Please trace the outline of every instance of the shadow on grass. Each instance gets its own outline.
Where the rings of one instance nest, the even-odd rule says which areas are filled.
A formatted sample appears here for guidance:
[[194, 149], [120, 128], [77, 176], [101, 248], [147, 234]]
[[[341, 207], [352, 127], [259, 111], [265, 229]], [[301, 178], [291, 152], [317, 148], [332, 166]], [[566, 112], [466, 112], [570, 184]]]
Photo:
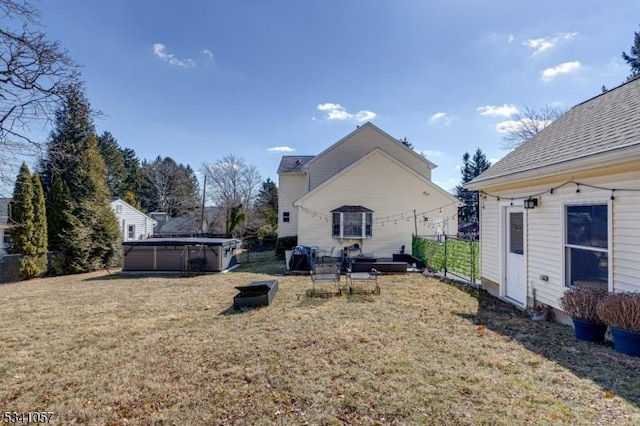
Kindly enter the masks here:
[[111, 272], [110, 274], [95, 277], [87, 278], [82, 280], [83, 282], [104, 281], [114, 280], [119, 279], [123, 279], [132, 280], [150, 278], [158, 278], [171, 279], [182, 278], [187, 279], [191, 277], [184, 277], [179, 274], [175, 273], [132, 273]]
[[454, 286], [476, 298], [478, 302], [478, 309], [475, 315], [455, 313], [474, 324], [482, 326], [520, 343], [527, 349], [544, 357], [570, 370], [579, 377], [588, 379], [599, 385], [604, 390], [610, 391], [640, 408], [640, 359], [620, 354], [614, 351], [610, 343], [599, 344], [576, 340], [572, 327], [557, 323], [545, 321], [532, 321], [526, 313], [507, 303], [491, 296], [487, 292], [445, 280], [444, 282]]
[[222, 311], [217, 315], [222, 316], [230, 316], [248, 313], [250, 311], [263, 308], [263, 306], [257, 307], [240, 307], [242, 308], [236, 310], [232, 304], [231, 306], [226, 309]]

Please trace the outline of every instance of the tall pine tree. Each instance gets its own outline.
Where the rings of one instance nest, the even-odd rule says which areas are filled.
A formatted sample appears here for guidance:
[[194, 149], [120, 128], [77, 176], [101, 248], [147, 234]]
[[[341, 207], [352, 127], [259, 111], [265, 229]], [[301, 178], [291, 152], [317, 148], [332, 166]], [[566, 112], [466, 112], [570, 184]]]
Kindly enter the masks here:
[[458, 210], [458, 223], [463, 223], [476, 222], [479, 220], [479, 212], [478, 208], [479, 204], [478, 192], [465, 189], [463, 185], [469, 182], [476, 177], [489, 168], [491, 164], [482, 152], [478, 147], [472, 158], [467, 151], [463, 156], [463, 165], [461, 169], [462, 179], [462, 184], [456, 187], [456, 196], [461, 204]]
[[[62, 274], [85, 272], [109, 266], [115, 262], [119, 253], [119, 233], [118, 224], [109, 204], [111, 198], [109, 188], [105, 182], [106, 168], [98, 147], [98, 141], [91, 118], [91, 108], [80, 87], [75, 87], [67, 97], [64, 104], [56, 114], [55, 128], [52, 133], [46, 157], [41, 163], [42, 171], [49, 183], [49, 203], [51, 207], [56, 203], [61, 210], [49, 213], [52, 247], [60, 250], [54, 263], [57, 272]], [[62, 184], [53, 189], [56, 173], [60, 176]]]
[[66, 220], [67, 214], [71, 211], [72, 207], [71, 197], [68, 188], [58, 173], [53, 174], [53, 180], [51, 188], [46, 198], [47, 227], [48, 245], [50, 251], [60, 251], [62, 248], [62, 238], [61, 234], [67, 225]]
[[258, 236], [262, 238], [269, 236], [277, 235], [278, 210], [278, 189], [275, 183], [269, 177], [263, 182], [256, 201], [256, 212], [258, 224]]
[[625, 52], [622, 53], [622, 57], [625, 61], [629, 65], [631, 69], [631, 73], [628, 78], [628, 81], [640, 76], [640, 31], [638, 32], [634, 32], [634, 43], [631, 47], [629, 54]]
[[34, 247], [34, 258], [35, 276], [39, 276], [45, 272], [47, 267], [47, 253], [48, 245], [47, 222], [45, 197], [40, 177], [37, 173], [32, 175], [33, 197], [34, 227], [33, 241]]
[[[44, 200], [38, 176], [32, 176], [27, 165], [23, 163], [19, 171], [14, 188], [12, 207], [12, 220], [19, 225], [9, 231], [14, 244], [14, 252], [23, 255], [21, 259], [19, 275], [21, 279], [29, 279], [39, 276], [44, 272], [46, 264], [46, 225], [43, 220], [44, 214]], [[37, 180], [37, 185], [33, 186]]]

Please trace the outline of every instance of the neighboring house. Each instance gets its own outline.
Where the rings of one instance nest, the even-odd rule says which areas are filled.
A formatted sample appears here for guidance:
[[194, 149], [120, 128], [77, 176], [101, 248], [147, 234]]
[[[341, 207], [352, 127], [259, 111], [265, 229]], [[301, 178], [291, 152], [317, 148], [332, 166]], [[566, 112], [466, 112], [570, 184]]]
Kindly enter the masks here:
[[457, 233], [456, 199], [431, 181], [431, 172], [435, 165], [371, 123], [366, 123], [316, 156], [284, 156], [278, 168], [279, 182], [279, 202], [278, 237], [297, 235], [299, 245], [314, 246], [337, 257], [347, 247], [358, 244], [362, 253], [372, 254], [377, 257], [390, 257], [404, 248], [408, 254], [411, 250], [412, 234]]
[[480, 190], [480, 226], [482, 286], [495, 295], [522, 307], [531, 306], [537, 301], [559, 309], [559, 299], [568, 287], [595, 287], [613, 291], [640, 291], [640, 259], [640, 78], [617, 87], [575, 106], [535, 136], [524, 143], [465, 186], [468, 190]]
[[218, 208], [214, 206], [205, 206], [204, 224], [204, 228], [201, 223], [202, 219], [200, 211], [196, 212], [189, 216], [183, 217], [170, 217], [164, 212], [154, 212], [148, 214], [157, 221], [158, 225], [154, 230], [154, 236], [164, 236], [207, 233], [215, 219], [218, 212]]
[[10, 244], [10, 239], [8, 231], [12, 226], [10, 219], [10, 208], [11, 198], [0, 198], [0, 255], [6, 254], [6, 249]]
[[149, 238], [153, 233], [153, 228], [157, 225], [157, 221], [146, 215], [121, 199], [117, 199], [110, 202], [111, 207], [115, 214], [120, 226], [122, 239], [124, 241], [129, 241]]

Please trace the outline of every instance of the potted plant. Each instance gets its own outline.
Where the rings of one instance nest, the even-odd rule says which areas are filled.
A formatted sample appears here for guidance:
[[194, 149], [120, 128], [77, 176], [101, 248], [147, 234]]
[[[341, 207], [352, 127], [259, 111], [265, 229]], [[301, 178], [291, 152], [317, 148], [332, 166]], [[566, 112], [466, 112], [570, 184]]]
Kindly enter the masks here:
[[601, 318], [598, 313], [598, 305], [607, 295], [607, 291], [602, 289], [586, 288], [567, 289], [559, 300], [562, 308], [573, 320], [576, 338], [580, 340], [596, 342], [603, 342], [607, 327], [606, 323]]
[[597, 308], [599, 316], [603, 321], [611, 326], [611, 330], [614, 343], [614, 349], [619, 352], [634, 356], [640, 357], [640, 293], [636, 292], [621, 292], [619, 293], [610, 293], [601, 301]]

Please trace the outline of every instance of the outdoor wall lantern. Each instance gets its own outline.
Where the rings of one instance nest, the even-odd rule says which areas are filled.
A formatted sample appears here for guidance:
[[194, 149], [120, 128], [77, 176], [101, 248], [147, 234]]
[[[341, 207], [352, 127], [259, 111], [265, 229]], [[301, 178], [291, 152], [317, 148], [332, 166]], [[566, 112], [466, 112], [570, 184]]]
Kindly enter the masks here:
[[525, 200], [524, 201], [524, 208], [527, 209], [533, 209], [538, 205], [538, 201], [537, 198], [529, 198]]

